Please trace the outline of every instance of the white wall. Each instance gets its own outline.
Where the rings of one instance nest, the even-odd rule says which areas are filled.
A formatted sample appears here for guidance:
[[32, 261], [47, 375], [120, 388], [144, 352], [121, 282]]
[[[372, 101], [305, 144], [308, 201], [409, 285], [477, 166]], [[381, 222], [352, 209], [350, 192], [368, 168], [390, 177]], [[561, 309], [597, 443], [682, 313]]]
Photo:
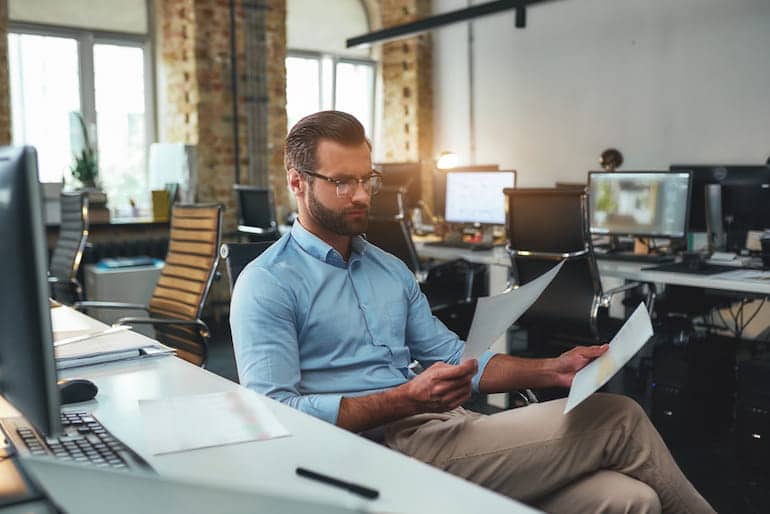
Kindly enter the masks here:
[[[477, 164], [494, 163], [519, 170], [519, 186], [550, 186], [555, 181], [584, 181], [586, 170], [598, 168], [597, 159], [603, 148], [618, 147], [626, 158], [622, 169], [665, 169], [673, 162], [764, 163], [770, 153], [770, 0], [678, 0], [663, 2], [644, 0], [562, 0], [529, 7], [526, 29], [515, 29], [513, 10], [474, 20], [474, 97]], [[457, 150], [463, 162], [470, 163], [467, 22], [434, 30], [434, 66], [435, 150]], [[434, 13], [467, 7], [466, 0], [433, 0]]]

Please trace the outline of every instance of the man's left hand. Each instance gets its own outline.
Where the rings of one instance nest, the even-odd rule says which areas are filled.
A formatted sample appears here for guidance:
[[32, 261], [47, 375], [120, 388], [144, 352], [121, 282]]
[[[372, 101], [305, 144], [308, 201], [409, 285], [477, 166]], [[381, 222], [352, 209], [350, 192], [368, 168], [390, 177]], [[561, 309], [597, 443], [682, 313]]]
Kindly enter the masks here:
[[589, 363], [606, 352], [610, 348], [608, 344], [594, 346], [578, 346], [562, 354], [554, 360], [554, 370], [556, 374], [556, 385], [563, 387], [570, 387], [575, 374]]

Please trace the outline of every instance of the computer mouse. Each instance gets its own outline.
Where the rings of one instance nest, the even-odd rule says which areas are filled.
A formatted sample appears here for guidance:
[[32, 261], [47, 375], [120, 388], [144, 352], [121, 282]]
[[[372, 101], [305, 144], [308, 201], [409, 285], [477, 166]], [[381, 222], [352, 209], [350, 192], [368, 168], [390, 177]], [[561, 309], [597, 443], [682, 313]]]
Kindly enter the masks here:
[[91, 381], [86, 379], [65, 379], [58, 382], [60, 392], [61, 402], [63, 404], [82, 402], [92, 400], [96, 395], [98, 391], [98, 387]]

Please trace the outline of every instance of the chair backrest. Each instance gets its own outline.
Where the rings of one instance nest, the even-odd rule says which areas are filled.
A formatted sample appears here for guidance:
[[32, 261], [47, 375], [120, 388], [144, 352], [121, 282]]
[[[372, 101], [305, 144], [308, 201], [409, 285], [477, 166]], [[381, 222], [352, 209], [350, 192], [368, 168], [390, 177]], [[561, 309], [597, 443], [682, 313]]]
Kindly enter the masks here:
[[384, 219], [370, 218], [366, 234], [366, 238], [369, 242], [402, 260], [413, 273], [420, 270], [420, 266], [416, 249], [412, 240], [410, 228], [405, 220], [396, 218]]
[[238, 277], [247, 264], [256, 258], [274, 243], [271, 241], [263, 241], [265, 242], [243, 243], [223, 243], [220, 248], [220, 256], [225, 260], [231, 293]]
[[389, 187], [383, 186], [380, 190], [377, 195], [373, 196], [369, 215], [371, 219], [392, 219], [401, 218], [405, 217], [404, 199], [406, 192], [405, 188], [397, 187]]
[[60, 194], [61, 216], [61, 223], [59, 231], [59, 237], [55, 246], [51, 260], [49, 270], [50, 274], [63, 282], [68, 282], [75, 280], [79, 269], [89, 232], [88, 201], [87, 192], [79, 193], [64, 193]]
[[239, 224], [251, 227], [255, 227], [265, 229], [276, 229], [277, 225], [272, 193], [270, 189], [261, 188], [247, 185], [235, 185], [234, 189], [237, 193], [239, 209]]
[[506, 189], [508, 208], [508, 249], [511, 256], [513, 271], [519, 284], [524, 284], [538, 277], [563, 259], [567, 261], [558, 275], [521, 320], [522, 324], [547, 324], [565, 332], [598, 337], [597, 315], [602, 289], [588, 231], [586, 196], [584, 192], [579, 190], [547, 189]]
[[[201, 204], [195, 205], [175, 204], [172, 210], [171, 226], [169, 246], [165, 264], [151, 298], [149, 305], [150, 314], [154, 317], [193, 320], [200, 318], [218, 264], [222, 222], [222, 204]], [[178, 355], [188, 361], [196, 363], [205, 357], [204, 348], [197, 328], [189, 327], [156, 325], [156, 339], [177, 349]]]

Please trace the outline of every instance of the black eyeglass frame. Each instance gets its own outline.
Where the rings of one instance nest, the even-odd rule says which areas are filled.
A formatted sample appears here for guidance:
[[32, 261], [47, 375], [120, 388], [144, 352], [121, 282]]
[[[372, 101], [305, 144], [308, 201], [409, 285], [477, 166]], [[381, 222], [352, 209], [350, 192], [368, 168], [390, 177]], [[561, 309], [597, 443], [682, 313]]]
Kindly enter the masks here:
[[[357, 189], [353, 189], [353, 193], [346, 195], [340, 194], [339, 190], [340, 186], [346, 185], [350, 186], [352, 181], [356, 181], [356, 187], [360, 185], [369, 195], [374, 196], [379, 192], [379, 188], [382, 186], [383, 174], [373, 169], [371, 173], [359, 179], [353, 178], [337, 179], [320, 174], [316, 172], [300, 168], [294, 168], [298, 171], [307, 175], [325, 180], [330, 183], [334, 184], [336, 187], [336, 193], [338, 197], [342, 198], [354, 195], [356, 190]], [[369, 182], [374, 178], [380, 179], [376, 185]], [[368, 191], [365, 185], [369, 181]]]

